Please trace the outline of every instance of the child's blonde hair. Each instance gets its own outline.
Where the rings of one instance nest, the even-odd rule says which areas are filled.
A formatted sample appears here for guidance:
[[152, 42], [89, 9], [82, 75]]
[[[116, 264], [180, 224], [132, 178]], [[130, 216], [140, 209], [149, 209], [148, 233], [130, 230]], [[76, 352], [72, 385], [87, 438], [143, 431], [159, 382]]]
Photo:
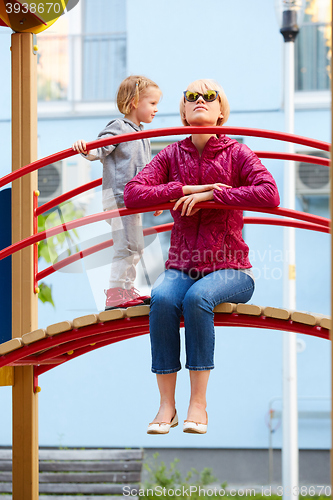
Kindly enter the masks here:
[[120, 85], [117, 94], [117, 104], [119, 111], [125, 115], [130, 113], [132, 106], [132, 101], [134, 102], [134, 106], [138, 104], [140, 96], [144, 94], [148, 87], [152, 87], [156, 88], [160, 90], [157, 84], [148, 78], [144, 77], [145, 76], [132, 75], [123, 80]]
[[[189, 84], [186, 90], [203, 93], [207, 90], [217, 90], [219, 93], [218, 97], [220, 105], [220, 109], [223, 116], [223, 118], [218, 118], [216, 125], [218, 126], [223, 125], [227, 121], [230, 114], [230, 107], [225, 93], [223, 89], [219, 83], [214, 80], [208, 79], [201, 79], [193, 82]], [[186, 119], [185, 112], [185, 97], [183, 96], [180, 102], [180, 114], [183, 125], [190, 126]]]

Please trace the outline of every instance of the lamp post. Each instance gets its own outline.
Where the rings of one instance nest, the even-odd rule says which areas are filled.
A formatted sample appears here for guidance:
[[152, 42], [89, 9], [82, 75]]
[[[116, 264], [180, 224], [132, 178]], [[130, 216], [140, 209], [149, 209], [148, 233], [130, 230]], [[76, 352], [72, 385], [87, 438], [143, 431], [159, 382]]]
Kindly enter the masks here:
[[[295, 333], [285, 332], [283, 336], [283, 392], [282, 423], [283, 434], [282, 455], [282, 473], [283, 495], [284, 500], [295, 500], [298, 496], [298, 419], [297, 396], [297, 339]], [[275, 0], [275, 4], [280, 26], [280, 31], [284, 39], [284, 98], [285, 132], [294, 134], [294, 114], [295, 64], [294, 60], [295, 42], [305, 9], [305, 0]], [[284, 228], [284, 260], [283, 306], [292, 310], [296, 310], [295, 228]], [[295, 209], [295, 163], [287, 160], [284, 165], [284, 206], [291, 209]], [[294, 144], [286, 143], [286, 152], [294, 153]]]

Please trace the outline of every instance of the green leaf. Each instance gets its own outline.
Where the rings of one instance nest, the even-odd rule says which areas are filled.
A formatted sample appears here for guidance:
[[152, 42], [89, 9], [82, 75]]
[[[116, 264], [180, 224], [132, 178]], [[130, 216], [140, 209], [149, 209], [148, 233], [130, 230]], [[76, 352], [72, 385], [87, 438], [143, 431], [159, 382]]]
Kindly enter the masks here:
[[59, 244], [63, 244], [65, 242], [66, 236], [64, 232], [61, 233], [57, 235], [56, 236], [57, 239]]
[[42, 282], [39, 286], [40, 291], [39, 292], [38, 297], [42, 302], [43, 303], [47, 303], [45, 302], [51, 303], [51, 304], [55, 309], [55, 305], [52, 298], [52, 292], [51, 287]]
[[39, 256], [39, 257], [43, 258], [47, 263], [51, 263], [51, 260], [48, 247], [46, 246], [48, 245], [42, 245], [44, 246], [40, 249]]
[[[70, 232], [62, 232], [59, 234], [40, 242], [38, 249], [38, 259], [43, 259], [47, 264], [57, 262], [59, 255], [65, 251], [70, 255], [71, 251], [68, 247], [68, 241], [70, 241], [76, 252], [80, 250], [76, 242], [79, 238], [78, 232], [75, 229]], [[84, 215], [84, 211], [76, 208], [72, 202], [65, 202], [51, 212], [46, 214], [43, 214], [38, 217], [38, 232], [42, 232], [52, 228], [53, 227], [80, 218]], [[52, 297], [52, 292], [50, 287], [41, 282], [40, 287], [39, 299], [44, 303], [49, 302], [55, 307]]]

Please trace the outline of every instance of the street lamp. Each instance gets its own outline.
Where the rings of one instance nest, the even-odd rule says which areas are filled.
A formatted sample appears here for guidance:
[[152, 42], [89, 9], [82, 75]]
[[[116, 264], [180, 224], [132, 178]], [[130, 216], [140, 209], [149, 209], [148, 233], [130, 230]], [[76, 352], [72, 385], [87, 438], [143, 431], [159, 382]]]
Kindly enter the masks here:
[[[297, 339], [295, 333], [285, 332], [283, 336], [283, 399], [282, 424], [283, 434], [282, 457], [282, 472], [283, 494], [284, 500], [290, 500], [298, 497], [298, 419], [297, 396]], [[294, 101], [295, 79], [295, 42], [304, 14], [306, 0], [274, 0], [281, 33], [284, 39], [284, 99], [285, 133], [294, 133]], [[295, 228], [284, 228], [284, 260], [283, 307], [292, 310], [296, 310], [296, 269], [295, 246]], [[284, 165], [284, 207], [295, 210], [295, 163], [287, 160]], [[294, 153], [294, 145], [286, 142], [286, 153]]]
[[279, 25], [280, 25], [280, 32], [282, 33], [285, 42], [294, 41], [298, 33], [303, 20], [305, 10], [306, 2], [305, 0], [275, 0], [275, 7]]

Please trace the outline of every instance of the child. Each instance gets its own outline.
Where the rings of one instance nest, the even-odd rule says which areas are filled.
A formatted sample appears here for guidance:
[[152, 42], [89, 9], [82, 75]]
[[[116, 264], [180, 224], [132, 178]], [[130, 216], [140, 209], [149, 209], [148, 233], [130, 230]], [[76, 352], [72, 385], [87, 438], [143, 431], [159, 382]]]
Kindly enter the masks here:
[[[127, 307], [150, 303], [150, 296], [141, 296], [134, 286], [136, 274], [136, 267], [143, 253], [143, 236], [141, 218], [140, 213], [127, 216], [118, 217], [111, 219], [114, 255], [112, 260], [109, 287], [106, 291], [106, 310], [118, 307]], [[149, 139], [142, 139], [123, 143], [106, 146], [90, 151], [86, 150], [86, 141], [78, 140], [73, 144], [72, 148], [83, 155], [89, 160], [100, 160], [103, 165], [103, 179], [102, 190], [103, 211], [125, 207], [123, 196], [125, 186], [145, 165], [151, 161], [151, 151]], [[120, 84], [117, 95], [117, 105], [120, 112], [124, 114], [123, 118], [111, 120], [103, 131], [99, 133], [98, 138], [128, 133], [138, 132], [144, 129], [140, 122], [151, 123], [158, 110], [157, 105], [161, 96], [161, 92], [157, 84], [151, 80], [142, 76], [130, 76]], [[158, 211], [154, 215], [159, 215], [162, 211]]]

